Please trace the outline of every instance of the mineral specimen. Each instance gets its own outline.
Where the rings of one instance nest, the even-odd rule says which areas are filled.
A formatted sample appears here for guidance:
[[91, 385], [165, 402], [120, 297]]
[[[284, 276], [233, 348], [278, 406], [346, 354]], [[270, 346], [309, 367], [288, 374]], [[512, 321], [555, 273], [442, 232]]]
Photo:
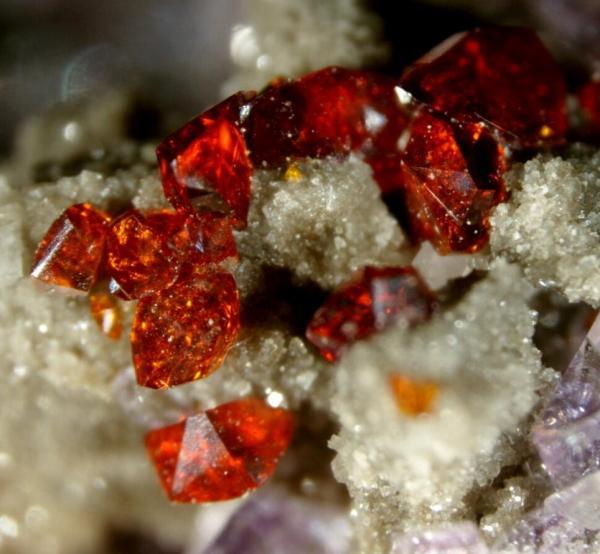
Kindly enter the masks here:
[[214, 273], [189, 282], [178, 283], [153, 295], [142, 298], [137, 305], [131, 336], [134, 363], [139, 384], [153, 388], [163, 388], [183, 383], [206, 376], [219, 367], [238, 334], [239, 326], [239, 298], [234, 279], [228, 273]]
[[110, 295], [104, 292], [91, 293], [89, 297], [90, 303], [90, 308], [93, 316], [101, 331], [110, 338], [117, 340], [120, 338], [122, 332], [121, 313], [115, 299]]
[[327, 361], [336, 361], [349, 345], [389, 326], [398, 319], [402, 318], [412, 325], [425, 321], [430, 315], [432, 310], [433, 297], [416, 272], [411, 267], [387, 268], [366, 267], [356, 279], [334, 291], [314, 315], [307, 328], [306, 335], [310, 342], [316, 346]]
[[66, 210], [52, 225], [39, 245], [35, 255], [31, 275], [49, 284], [76, 289], [88, 292], [97, 280], [104, 254], [109, 216], [88, 204], [77, 204]]
[[427, 530], [420, 533], [417, 532], [397, 535], [393, 540], [390, 554], [488, 554], [488, 549], [478, 529], [473, 523], [467, 521], [451, 524], [446, 527]]
[[584, 116], [584, 130], [589, 137], [597, 139], [600, 138], [600, 79], [596, 79], [590, 81], [580, 88], [578, 92], [579, 103]]
[[157, 469], [163, 487], [171, 500], [182, 502], [201, 502], [223, 500], [237, 497], [259, 486], [267, 480], [275, 470], [278, 461], [287, 448], [292, 436], [294, 424], [292, 415], [285, 410], [271, 408], [259, 400], [250, 398], [221, 405], [171, 426], [149, 432], [146, 438], [146, 447]]

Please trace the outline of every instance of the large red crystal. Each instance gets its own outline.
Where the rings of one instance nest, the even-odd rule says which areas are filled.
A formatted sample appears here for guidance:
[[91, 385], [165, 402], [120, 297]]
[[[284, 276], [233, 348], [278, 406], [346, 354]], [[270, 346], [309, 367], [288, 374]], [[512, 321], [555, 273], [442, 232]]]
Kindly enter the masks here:
[[163, 388], [188, 382], [207, 376], [219, 367], [236, 338], [240, 327], [239, 310], [239, 297], [234, 278], [228, 273], [210, 273], [190, 282], [180, 282], [156, 294], [143, 297], [137, 305], [131, 336], [133, 359], [139, 384], [151, 388]]
[[252, 173], [252, 166], [249, 159], [244, 138], [240, 129], [248, 112], [251, 93], [238, 93], [194, 119], [163, 141], [157, 148], [157, 154], [165, 195], [174, 207], [187, 211], [192, 211], [194, 199], [211, 191], [216, 192], [233, 213], [236, 224], [243, 227], [246, 222], [250, 198], [250, 181]]
[[533, 31], [521, 28], [501, 27], [487, 27], [453, 36], [406, 70], [401, 81], [402, 85], [419, 99], [436, 109], [458, 120], [475, 118], [494, 127], [508, 139], [512, 135], [517, 146], [530, 147], [563, 142], [567, 128], [565, 98], [566, 88], [559, 66]]
[[[428, 110], [422, 108], [412, 120], [405, 133], [400, 164], [402, 186], [410, 235], [417, 240], [428, 240], [442, 253], [454, 251], [475, 251], [488, 241], [487, 217], [497, 198], [496, 191], [480, 189], [471, 175], [469, 168], [451, 125]], [[494, 187], [492, 180], [485, 180], [489, 187]]]
[[188, 213], [165, 210], [151, 212], [144, 214], [136, 210], [130, 210], [117, 219], [111, 226], [108, 238], [108, 271], [113, 281], [112, 286], [117, 288], [122, 296], [129, 299], [138, 298], [157, 292], [173, 284], [184, 270], [187, 274], [192, 270], [205, 270], [208, 264], [219, 262], [228, 257], [237, 257], [236, 248], [229, 221], [225, 216], [209, 212], [201, 213], [192, 212]]
[[235, 498], [262, 485], [273, 473], [280, 458], [287, 448], [293, 434], [294, 422], [292, 414], [284, 409], [274, 409], [257, 399], [245, 399], [224, 404], [171, 426], [152, 431], [145, 437], [147, 450], [156, 467], [162, 486], [171, 500], [179, 502], [209, 502]]
[[105, 250], [107, 227], [110, 220], [108, 215], [88, 204], [78, 204], [70, 207], [53, 223], [40, 243], [35, 254], [31, 272], [32, 276], [49, 284], [76, 289], [87, 292], [91, 289], [98, 277]]
[[317, 347], [325, 359], [332, 362], [340, 358], [349, 345], [387, 327], [399, 318], [403, 318], [412, 325], [425, 321], [432, 312], [433, 296], [414, 269], [410, 267], [388, 268], [366, 267], [358, 279], [341, 287], [332, 293], [322, 306], [316, 312], [308, 326], [306, 333], [308, 340]]

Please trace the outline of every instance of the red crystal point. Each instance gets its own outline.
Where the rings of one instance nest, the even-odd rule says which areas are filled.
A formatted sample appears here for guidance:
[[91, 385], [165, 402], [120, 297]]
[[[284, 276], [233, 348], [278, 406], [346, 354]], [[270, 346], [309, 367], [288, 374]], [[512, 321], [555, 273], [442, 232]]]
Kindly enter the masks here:
[[414, 118], [407, 130], [401, 165], [403, 189], [410, 235], [416, 241], [428, 240], [442, 253], [453, 251], [475, 251], [488, 241], [487, 218], [495, 202], [496, 195], [494, 190], [481, 190], [472, 177], [451, 125], [423, 108]]
[[49, 284], [76, 289], [88, 292], [97, 280], [104, 254], [107, 230], [107, 225], [110, 220], [109, 216], [91, 205], [86, 203], [71, 206], [53, 223], [40, 243], [35, 254], [31, 272], [32, 276]]
[[349, 345], [387, 327], [399, 318], [404, 318], [412, 325], [425, 321], [432, 313], [433, 296], [414, 269], [410, 267], [390, 268], [366, 267], [358, 279], [341, 287], [332, 293], [322, 306], [316, 312], [308, 326], [306, 333], [308, 340], [317, 347], [325, 359], [332, 362], [338, 360]]
[[171, 500], [179, 502], [210, 502], [235, 498], [260, 486], [272, 475], [280, 458], [287, 448], [293, 434], [294, 423], [292, 413], [282, 409], [275, 409], [256, 399], [245, 399], [224, 404], [171, 426], [152, 431], [146, 435], [146, 448], [156, 467], [162, 486]]
[[233, 277], [226, 273], [209, 273], [194, 281], [178, 283], [153, 295], [143, 297], [137, 305], [131, 335], [133, 359], [139, 385], [153, 388], [163, 388], [184, 383], [205, 377], [219, 367], [236, 338], [240, 325], [239, 313], [240, 309], [238, 292]]
[[501, 130], [516, 137], [518, 145], [527, 147], [563, 142], [567, 130], [566, 107], [566, 88], [560, 68], [534, 32], [528, 29], [505, 27], [490, 27], [478, 29], [452, 37], [407, 69], [402, 78], [402, 85], [419, 99], [436, 109], [459, 120], [474, 114], [480, 121], [487, 122]]
[[593, 138], [600, 138], [600, 79], [589, 82], [578, 91], [578, 97], [581, 109], [585, 119], [585, 129], [586, 133]]
[[111, 277], [113, 289], [118, 289], [120, 296], [130, 299], [137, 298], [160, 291], [174, 283], [184, 269], [190, 266], [195, 269], [205, 270], [207, 265], [221, 261], [228, 257], [237, 257], [237, 251], [229, 220], [225, 216], [208, 212], [202, 213], [187, 213], [162, 210], [144, 214], [136, 210], [130, 210], [113, 222], [108, 235], [108, 271]]
[[216, 192], [233, 213], [236, 225], [243, 227], [246, 221], [249, 206], [252, 169], [240, 127], [247, 113], [251, 93], [238, 93], [194, 119], [163, 141], [157, 148], [157, 154], [165, 195], [171, 204], [176, 208], [191, 212], [193, 199], [206, 194], [211, 191]]

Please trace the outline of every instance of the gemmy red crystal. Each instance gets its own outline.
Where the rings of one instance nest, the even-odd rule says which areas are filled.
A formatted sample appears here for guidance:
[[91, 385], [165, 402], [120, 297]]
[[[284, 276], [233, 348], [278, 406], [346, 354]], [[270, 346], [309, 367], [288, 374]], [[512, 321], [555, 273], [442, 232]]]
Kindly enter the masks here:
[[293, 434], [294, 422], [292, 414], [285, 409], [274, 409], [257, 399], [250, 398], [221, 405], [171, 426], [151, 431], [146, 437], [146, 448], [156, 467], [162, 486], [171, 500], [179, 502], [210, 502], [235, 498], [262, 485], [273, 473], [280, 458], [287, 448]]
[[334, 291], [316, 312], [307, 328], [306, 335], [309, 341], [317, 347], [325, 359], [332, 362], [338, 360], [350, 344], [365, 338], [387, 327], [399, 318], [403, 318], [412, 325], [425, 321], [431, 315], [434, 297], [412, 267], [390, 267], [384, 268], [366, 267], [358, 278]]
[[238, 292], [233, 277], [226, 273], [208, 273], [195, 280], [180, 282], [156, 294], [143, 297], [137, 305], [131, 335], [133, 358], [138, 384], [152, 388], [163, 388], [184, 383], [205, 377], [219, 367], [236, 338], [240, 325], [239, 313], [240, 309]]
[[586, 83], [578, 92], [578, 97], [585, 120], [585, 130], [586, 134], [595, 139], [600, 139], [600, 78]]
[[243, 227], [246, 222], [250, 198], [250, 180], [252, 173], [252, 167], [246, 149], [246, 144], [240, 128], [247, 114], [249, 107], [248, 103], [254, 93], [238, 93], [200, 115], [167, 138], [157, 147], [157, 155], [165, 196], [174, 207], [186, 211], [193, 211], [193, 199], [212, 191], [219, 195], [232, 212], [237, 226]]
[[487, 27], [453, 36], [407, 69], [400, 84], [422, 101], [458, 120], [475, 116], [479, 121], [491, 124], [509, 140], [511, 134], [516, 147], [532, 147], [563, 142], [567, 128], [566, 109], [566, 88], [560, 68], [533, 31], [521, 28], [501, 27]]
[[[400, 163], [402, 186], [410, 235], [415, 239], [431, 241], [437, 250], [443, 253], [454, 251], [475, 251], [488, 241], [487, 217], [501, 192], [480, 189], [472, 177], [451, 125], [426, 109], [421, 109], [415, 115], [405, 133], [405, 138], [402, 148], [402, 159]], [[490, 179], [488, 186], [494, 186]]]
[[104, 254], [108, 223], [110, 219], [108, 215], [89, 204], [85, 203], [71, 206], [53, 223], [40, 243], [35, 254], [31, 272], [32, 276], [49, 284], [76, 289], [88, 292], [97, 280]]
[[136, 210], [130, 210], [114, 221], [108, 235], [108, 272], [112, 279], [112, 288], [118, 288], [121, 297], [130, 299], [138, 298], [157, 292], [170, 286], [184, 272], [189, 275], [190, 270], [206, 270], [206, 266], [237, 255], [236, 247], [228, 218], [220, 214], [191, 212], [187, 213], [162, 210], [144, 214]]

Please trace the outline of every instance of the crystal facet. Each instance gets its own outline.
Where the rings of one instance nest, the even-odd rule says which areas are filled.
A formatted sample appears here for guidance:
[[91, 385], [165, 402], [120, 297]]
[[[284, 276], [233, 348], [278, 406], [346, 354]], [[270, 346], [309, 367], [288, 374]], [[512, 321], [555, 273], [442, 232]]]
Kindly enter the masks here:
[[600, 468], [600, 316], [595, 322], [577, 353], [564, 373], [556, 389], [550, 398], [538, 421], [532, 427], [532, 440], [537, 448], [544, 465], [554, 484], [560, 488], [572, 483], [585, 475]]
[[396, 535], [392, 540], [390, 554], [488, 554], [488, 549], [478, 529], [473, 523], [467, 521], [454, 523], [442, 528], [436, 528], [419, 533], [409, 533]]
[[534, 32], [528, 29], [505, 27], [486, 27], [452, 37], [407, 69], [402, 78], [402, 85], [419, 99], [437, 110], [458, 120], [475, 118], [494, 127], [510, 141], [524, 148], [563, 142], [567, 128], [566, 109], [566, 89], [560, 68]]
[[40, 243], [35, 254], [31, 272], [32, 276], [49, 284], [76, 289], [88, 292], [97, 280], [104, 255], [109, 216], [89, 204], [78, 204], [70, 207], [53, 223]]
[[163, 487], [170, 499], [179, 502], [209, 502], [235, 498], [262, 485], [273, 473], [280, 458], [287, 448], [293, 434], [294, 422], [292, 414], [284, 409], [275, 409], [256, 399], [245, 399], [224, 404], [170, 426], [152, 431], [146, 437], [146, 447], [155, 465]]
[[414, 269], [409, 267], [393, 268], [366, 267], [358, 279], [341, 287], [332, 293], [322, 306], [316, 312], [308, 326], [306, 333], [308, 340], [317, 347], [327, 361], [336, 361], [349, 345], [387, 327], [399, 318], [403, 318], [412, 325], [425, 321], [431, 315], [433, 297]]
[[114, 297], [107, 293], [103, 292], [99, 292], [90, 294], [89, 299], [91, 312], [93, 317], [101, 331], [108, 337], [116, 340], [120, 338], [122, 332], [121, 313]]
[[152, 388], [163, 388], [192, 381], [206, 376], [219, 367], [236, 338], [240, 326], [239, 311], [239, 297], [234, 278], [228, 273], [213, 273], [193, 281], [178, 283], [153, 295], [142, 297], [137, 306], [131, 336], [133, 359], [139, 384]]

